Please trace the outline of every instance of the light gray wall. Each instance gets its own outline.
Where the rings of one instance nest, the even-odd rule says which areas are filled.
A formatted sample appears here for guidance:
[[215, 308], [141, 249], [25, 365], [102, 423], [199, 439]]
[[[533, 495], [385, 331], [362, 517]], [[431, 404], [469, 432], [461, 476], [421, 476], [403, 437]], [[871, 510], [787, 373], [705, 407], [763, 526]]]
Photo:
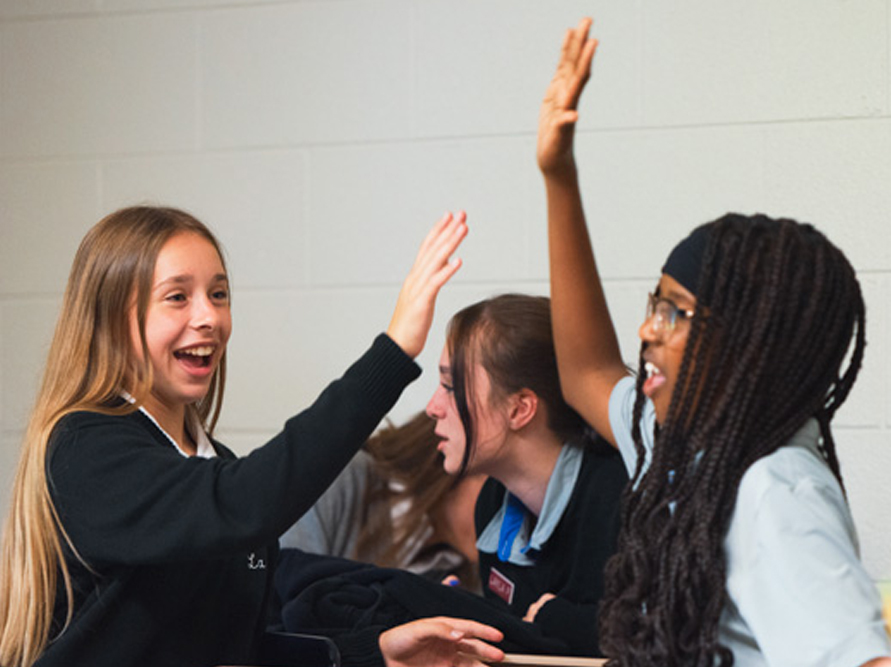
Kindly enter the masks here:
[[126, 204], [151, 200], [188, 208], [215, 228], [228, 248], [235, 292], [230, 388], [220, 436], [245, 453], [318, 392], [386, 326], [401, 278], [428, 226], [446, 209], [467, 208], [472, 231], [461, 254], [467, 264], [442, 298], [433, 337], [420, 362], [427, 370], [393, 413], [397, 421], [423, 406], [435, 383], [435, 367], [448, 315], [469, 301], [507, 289], [546, 293], [547, 264], [543, 193], [533, 158], [538, 105], [555, 63], [562, 31], [584, 14], [593, 14], [602, 43], [592, 82], [583, 102], [578, 151], [590, 223], [626, 355], [634, 360], [644, 300], [668, 249], [693, 226], [729, 210], [770, 212], [814, 222], [847, 251], [858, 270], [868, 298], [870, 344], [862, 378], [838, 422], [838, 440], [867, 565], [876, 577], [891, 577], [891, 507], [886, 481], [891, 465], [889, 418], [889, 295], [891, 291], [891, 125], [888, 0], [596, 0], [240, 0], [1, 0], [0, 9], [0, 480], [5, 496], [71, 258], [82, 233], [105, 213]]

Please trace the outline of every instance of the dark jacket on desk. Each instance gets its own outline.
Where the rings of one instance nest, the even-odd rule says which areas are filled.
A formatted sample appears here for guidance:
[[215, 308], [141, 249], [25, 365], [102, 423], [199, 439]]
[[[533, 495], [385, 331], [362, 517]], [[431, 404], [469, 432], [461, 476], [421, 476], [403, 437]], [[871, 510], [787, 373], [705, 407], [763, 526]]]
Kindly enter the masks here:
[[[508, 652], [598, 656], [597, 608], [603, 591], [603, 565], [615, 549], [618, 526], [618, 503], [628, 476], [616, 450], [601, 442], [585, 449], [576, 485], [559, 523], [533, 567], [521, 567], [499, 562], [496, 555], [480, 553], [483, 588], [493, 565], [515, 581], [514, 604], [509, 606], [488, 590], [485, 598], [418, 577], [405, 571], [376, 567], [336, 558], [307, 554], [295, 549], [283, 549], [276, 578], [276, 590], [283, 604], [282, 621], [286, 631], [317, 633], [331, 637], [352, 659], [343, 664], [364, 665], [349, 643], [373, 626], [375, 632], [419, 618], [441, 615], [473, 619], [499, 628], [506, 636], [499, 646]], [[503, 485], [489, 479], [477, 503], [477, 530], [486, 525], [501, 505], [505, 491]], [[559, 597], [543, 606], [533, 624], [521, 620], [530, 604], [549, 591]]]
[[[92, 571], [70, 555], [67, 559], [75, 589], [74, 616], [69, 627], [51, 644], [36, 664], [40, 667], [162, 666], [167, 667], [251, 663], [268, 620], [278, 536], [315, 501], [390, 409], [405, 386], [419, 374], [419, 368], [386, 336], [380, 336], [366, 353], [309, 408], [287, 422], [283, 431], [266, 445], [240, 460], [216, 443], [217, 459], [183, 458], [156, 425], [140, 412], [118, 417], [80, 411], [63, 419], [53, 433], [47, 462], [52, 498], [69, 537]], [[57, 598], [55, 625], [61, 627], [66, 609], [63, 594]]]
[[282, 602], [282, 629], [291, 632], [304, 632], [331, 637], [340, 649], [344, 665], [359, 667], [374, 663], [367, 662], [352, 644], [369, 635], [376, 638], [381, 631], [419, 618], [442, 615], [471, 619], [498, 627], [506, 637], [500, 646], [507, 651], [530, 653], [566, 653], [566, 645], [544, 637], [537, 628], [496, 607], [483, 598], [467, 591], [446, 586], [403, 570], [380, 567], [339, 558], [305, 553], [296, 549], [283, 549], [276, 575], [276, 590]]

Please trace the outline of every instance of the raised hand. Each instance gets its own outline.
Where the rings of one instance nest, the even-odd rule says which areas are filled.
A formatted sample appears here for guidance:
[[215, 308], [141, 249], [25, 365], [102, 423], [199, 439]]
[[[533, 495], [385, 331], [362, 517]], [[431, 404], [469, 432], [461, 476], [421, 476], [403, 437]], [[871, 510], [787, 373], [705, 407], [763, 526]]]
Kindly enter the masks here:
[[575, 29], [568, 30], [564, 40], [556, 72], [546, 92], [540, 112], [537, 154], [540, 169], [546, 175], [574, 168], [572, 149], [575, 124], [578, 118], [577, 105], [583, 89], [590, 75], [591, 62], [597, 46], [597, 40], [587, 36], [593, 21], [589, 18], [583, 18]]
[[416, 357], [423, 349], [433, 318], [436, 297], [440, 289], [462, 265], [460, 259], [449, 260], [467, 233], [466, 214], [460, 211], [457, 217], [448, 212], [436, 223], [422, 243], [413, 265], [402, 286], [393, 315], [386, 333], [412, 358]]
[[483, 667], [485, 663], [497, 662], [503, 659], [505, 653], [485, 642], [499, 642], [504, 637], [499, 630], [474, 621], [445, 617], [422, 619], [390, 629], [380, 635], [379, 645], [387, 667]]

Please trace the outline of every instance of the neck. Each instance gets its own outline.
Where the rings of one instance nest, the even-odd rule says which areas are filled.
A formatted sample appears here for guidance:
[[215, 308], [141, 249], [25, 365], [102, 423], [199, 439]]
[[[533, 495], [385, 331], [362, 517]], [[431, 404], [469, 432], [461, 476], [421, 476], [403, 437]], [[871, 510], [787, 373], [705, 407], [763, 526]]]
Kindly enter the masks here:
[[196, 446], [188, 436], [185, 426], [185, 419], [186, 409], [184, 405], [170, 406], [166, 405], [150, 394], [146, 399], [143, 406], [155, 420], [158, 424], [177, 444], [188, 456], [196, 455]]
[[491, 476], [498, 480], [536, 516], [540, 515], [550, 479], [555, 467], [564, 443], [557, 435], [544, 426], [513, 433], [508, 444], [510, 454], [499, 464], [498, 469], [490, 472]]

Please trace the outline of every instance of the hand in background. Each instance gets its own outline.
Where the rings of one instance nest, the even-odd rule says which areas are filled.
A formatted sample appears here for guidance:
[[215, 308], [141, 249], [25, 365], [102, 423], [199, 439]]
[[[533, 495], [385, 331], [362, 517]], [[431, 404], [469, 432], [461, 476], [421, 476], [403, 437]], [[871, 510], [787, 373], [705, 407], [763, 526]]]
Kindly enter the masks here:
[[448, 213], [436, 223], [422, 243], [414, 263], [402, 286], [387, 333], [410, 357], [414, 358], [422, 351], [432, 322], [436, 298], [440, 289], [462, 265], [459, 259], [449, 260], [467, 233], [466, 214], [461, 212], [456, 216]]
[[504, 637], [499, 630], [483, 624], [468, 620], [443, 617], [422, 619], [393, 628], [382, 633], [379, 639], [380, 649], [387, 667], [481, 667], [486, 663], [497, 662], [503, 659], [505, 653], [485, 642], [498, 642]]
[[575, 123], [578, 119], [577, 105], [583, 89], [590, 75], [591, 62], [597, 46], [597, 40], [587, 36], [593, 21], [589, 18], [583, 18], [575, 29], [567, 30], [556, 72], [545, 94], [540, 113], [537, 154], [540, 169], [545, 175], [574, 167], [573, 152], [573, 139]]

